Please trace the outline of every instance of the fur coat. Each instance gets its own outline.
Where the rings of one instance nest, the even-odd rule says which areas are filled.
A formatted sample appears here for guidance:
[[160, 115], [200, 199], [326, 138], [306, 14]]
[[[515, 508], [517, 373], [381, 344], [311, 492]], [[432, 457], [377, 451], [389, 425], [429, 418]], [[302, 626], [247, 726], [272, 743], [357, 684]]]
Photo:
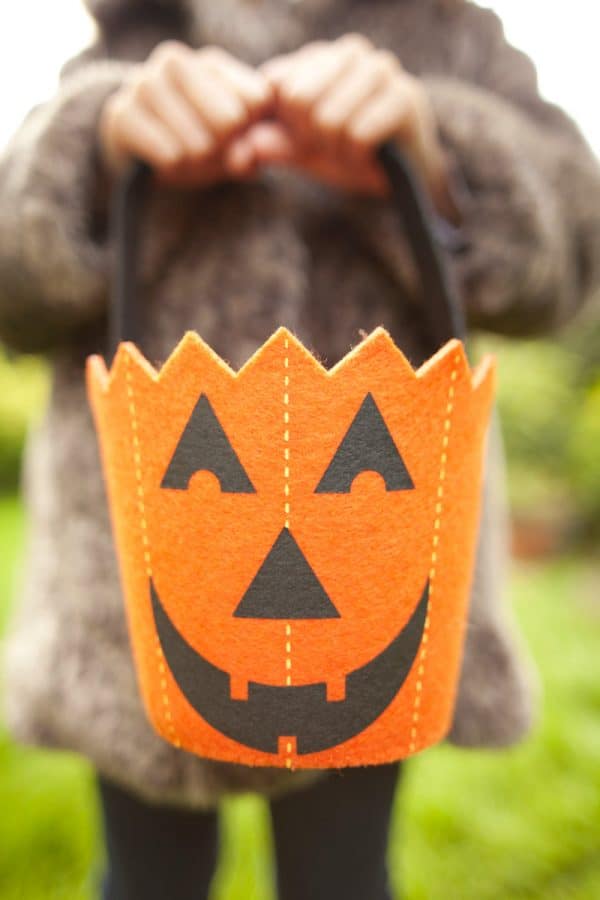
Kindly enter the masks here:
[[[471, 326], [519, 335], [536, 333], [565, 321], [597, 289], [600, 276], [600, 176], [593, 156], [568, 116], [540, 98], [531, 61], [506, 43], [496, 15], [461, 0], [127, 0], [87, 0], [99, 28], [95, 44], [65, 66], [57, 96], [33, 110], [6, 149], [0, 163], [0, 338], [17, 351], [45, 352], [53, 368], [51, 397], [44, 421], [31, 438], [26, 456], [25, 492], [29, 510], [29, 545], [23, 594], [6, 641], [6, 703], [10, 728], [24, 741], [75, 750], [87, 756], [101, 772], [153, 800], [195, 806], [211, 804], [225, 791], [253, 789], [270, 792], [301, 784], [306, 775], [208, 762], [173, 748], [153, 733], [142, 709], [132, 665], [94, 433], [85, 397], [83, 366], [89, 351], [103, 351], [108, 288], [113, 258], [95, 139], [100, 108], [133, 66], [159, 42], [173, 37], [197, 47], [216, 43], [253, 64], [314, 39], [358, 31], [397, 54], [405, 67], [422, 78], [437, 115], [441, 137], [464, 185], [462, 205], [465, 248], [451, 260]], [[368, 331], [383, 323], [411, 359], [421, 360], [428, 345], [418, 288], [394, 214], [385, 201], [344, 198], [285, 172], [265, 175], [255, 183], [182, 193], [164, 188], [152, 190], [145, 217], [140, 276], [145, 306], [144, 348], [151, 361], [164, 360], [186, 329], [195, 329], [233, 366], [239, 365], [282, 323], [331, 365]], [[498, 440], [491, 441], [483, 516], [460, 687], [451, 741], [468, 746], [506, 746], [525, 734], [532, 718], [532, 674], [502, 603], [505, 531]]]

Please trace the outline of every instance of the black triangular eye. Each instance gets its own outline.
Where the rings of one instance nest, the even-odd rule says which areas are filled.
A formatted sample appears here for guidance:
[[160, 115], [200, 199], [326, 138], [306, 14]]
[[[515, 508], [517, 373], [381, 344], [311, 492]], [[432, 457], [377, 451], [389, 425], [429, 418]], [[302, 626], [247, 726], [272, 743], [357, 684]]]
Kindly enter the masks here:
[[203, 470], [211, 472], [218, 478], [222, 492], [231, 493], [255, 493], [255, 490], [226, 434], [216, 416], [206, 395], [202, 394], [197, 402], [178, 443], [161, 483], [161, 487], [182, 490], [186, 489], [192, 476], [197, 472]]
[[373, 471], [379, 473], [384, 480], [387, 491], [397, 491], [414, 489], [414, 484], [372, 395], [368, 393], [316, 489], [315, 493], [346, 493], [350, 491], [355, 477], [363, 471]]

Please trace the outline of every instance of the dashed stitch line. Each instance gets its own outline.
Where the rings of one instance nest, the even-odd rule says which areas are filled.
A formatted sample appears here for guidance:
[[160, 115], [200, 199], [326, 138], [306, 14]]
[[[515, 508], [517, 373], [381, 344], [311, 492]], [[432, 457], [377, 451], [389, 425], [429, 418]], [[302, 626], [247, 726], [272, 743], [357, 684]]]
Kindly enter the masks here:
[[446, 410], [446, 416], [443, 427], [442, 449], [440, 459], [439, 481], [437, 491], [437, 498], [432, 542], [431, 563], [429, 575], [429, 597], [428, 612], [426, 617], [417, 673], [417, 679], [413, 709], [409, 751], [413, 754], [416, 750], [422, 698], [423, 682], [429, 637], [429, 630], [438, 555], [445, 489], [444, 488], [448, 459], [449, 436], [451, 431], [452, 415], [454, 410], [455, 384], [458, 374], [457, 367], [461, 359], [458, 354], [454, 359], [455, 367], [451, 374], [451, 382], [448, 391]]
[[285, 627], [286, 641], [285, 647], [286, 651], [286, 668], [287, 672], [286, 679], [286, 685], [291, 686], [292, 682], [291, 671], [291, 664], [292, 642], [291, 643], [292, 629], [291, 624], [287, 623]]
[[[152, 559], [149, 541], [142, 473], [142, 459], [134, 391], [129, 356], [126, 355], [127, 368], [126, 375], [128, 406], [132, 433], [133, 455], [136, 483], [137, 505], [140, 517], [141, 536], [146, 575], [150, 580], [153, 574], [152, 565]], [[175, 731], [168, 693], [168, 686], [166, 678], [166, 668], [162, 649], [158, 640], [155, 647], [158, 663], [159, 680], [163, 707], [163, 712], [167, 728], [171, 741], [179, 748], [181, 743]]]
[[[284, 429], [283, 433], [284, 451], [284, 465], [283, 469], [284, 483], [284, 525], [287, 530], [290, 526], [290, 445], [290, 433], [289, 428], [290, 416], [289, 412], [290, 400], [289, 385], [290, 387], [288, 348], [289, 350], [289, 341], [286, 337], [284, 344], [285, 349], [284, 366], [284, 387], [283, 400], [284, 410], [283, 415]], [[286, 686], [292, 686], [292, 643], [291, 639], [292, 629], [290, 622], [285, 624], [285, 654]], [[288, 741], [286, 745], [286, 765], [287, 769], [292, 769], [292, 744]]]

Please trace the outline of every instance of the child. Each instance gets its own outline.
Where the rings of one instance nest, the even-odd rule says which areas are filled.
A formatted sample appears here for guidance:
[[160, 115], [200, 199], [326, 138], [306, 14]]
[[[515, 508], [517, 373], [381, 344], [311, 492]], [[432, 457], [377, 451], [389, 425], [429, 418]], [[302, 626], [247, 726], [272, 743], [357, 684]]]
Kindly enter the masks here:
[[[383, 139], [396, 138], [419, 172], [440, 215], [461, 226], [464, 247], [451, 260], [471, 325], [518, 335], [550, 328], [571, 316], [600, 281], [600, 179], [595, 160], [570, 119], [538, 95], [534, 69], [527, 58], [506, 44], [495, 15], [459, 0], [88, 0], [99, 29], [96, 44], [66, 66], [57, 97], [32, 112], [4, 154], [0, 170], [0, 337], [16, 350], [46, 352], [53, 366], [52, 394], [45, 422], [30, 441], [25, 468], [30, 537], [25, 595], [9, 641], [7, 661], [9, 720], [16, 735], [27, 741], [70, 748], [90, 757], [99, 773], [109, 865], [105, 886], [106, 900], [206, 898], [217, 855], [216, 801], [227, 791], [258, 790], [270, 795], [281, 900], [382, 900], [389, 897], [384, 864], [388, 823], [398, 767], [383, 766], [315, 776], [213, 763], [174, 749], [153, 733], [142, 711], [131, 660], [96, 444], [85, 396], [83, 368], [86, 354], [104, 349], [109, 282], [114, 254], [107, 228], [108, 189], [130, 157], [150, 162], [156, 173], [145, 214], [140, 278], [144, 307], [143, 347], [150, 359], [164, 361], [186, 329], [194, 329], [236, 367], [280, 325], [286, 325], [332, 365], [367, 331], [383, 323], [413, 362], [421, 361], [429, 348], [423, 305], [373, 151]], [[526, 732], [531, 719], [530, 680], [500, 603], [504, 538], [497, 439], [492, 439], [462, 678], [451, 739], [462, 746], [510, 745]]]

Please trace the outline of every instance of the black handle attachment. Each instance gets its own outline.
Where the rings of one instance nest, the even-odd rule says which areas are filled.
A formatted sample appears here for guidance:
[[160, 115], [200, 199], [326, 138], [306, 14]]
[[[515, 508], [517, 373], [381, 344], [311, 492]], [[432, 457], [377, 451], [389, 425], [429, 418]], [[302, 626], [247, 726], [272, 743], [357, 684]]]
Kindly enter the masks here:
[[448, 265], [444, 249], [435, 232], [435, 217], [429, 198], [405, 156], [394, 142], [389, 141], [383, 144], [377, 152], [378, 159], [389, 181], [398, 215], [405, 228], [406, 235], [421, 281], [422, 293], [429, 329], [435, 344], [433, 351], [437, 350], [453, 337], [466, 340], [466, 326], [462, 306], [457, 295]]
[[[434, 225], [435, 218], [429, 200], [407, 160], [396, 144], [390, 141], [383, 144], [377, 151], [377, 157], [389, 181], [395, 205], [413, 255], [421, 281], [424, 310], [434, 344], [432, 353], [453, 337], [465, 339], [465, 323], [461, 305], [455, 292], [443, 249], [436, 235]], [[116, 260], [111, 308], [109, 314], [109, 337], [111, 358], [121, 340], [140, 341], [137, 281], [137, 269], [142, 206], [152, 171], [146, 163], [136, 160], [118, 183], [112, 208], [112, 232], [115, 238]]]
[[139, 294], [137, 287], [139, 240], [143, 202], [152, 173], [151, 166], [139, 160], [135, 160], [128, 168], [116, 186], [111, 211], [110, 229], [114, 239], [116, 256], [114, 269], [111, 301], [109, 309], [108, 335], [109, 339], [109, 358], [112, 359], [121, 341], [139, 342], [138, 326], [139, 320], [138, 308]]

